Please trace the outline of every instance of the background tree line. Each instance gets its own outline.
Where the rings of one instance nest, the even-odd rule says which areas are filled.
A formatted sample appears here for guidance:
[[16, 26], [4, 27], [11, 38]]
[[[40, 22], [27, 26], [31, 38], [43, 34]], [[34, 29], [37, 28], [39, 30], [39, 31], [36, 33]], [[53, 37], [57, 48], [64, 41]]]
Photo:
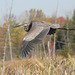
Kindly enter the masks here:
[[[73, 16], [70, 20], [68, 15], [65, 20], [64, 16], [63, 18], [62, 16], [57, 18], [57, 19], [56, 18], [56, 16], [51, 16], [53, 17], [46, 16], [42, 10], [30, 9], [32, 10], [26, 11], [21, 15], [20, 14], [19, 21], [18, 23], [17, 20], [17, 19], [15, 15], [13, 14], [11, 15], [11, 19], [7, 19], [6, 20], [7, 16], [5, 16], [5, 23], [4, 21], [2, 28], [0, 25], [0, 35], [1, 33], [0, 38], [0, 57], [1, 55], [0, 59], [2, 59], [4, 46], [6, 34], [8, 25], [8, 21], [9, 21], [10, 27], [11, 38], [11, 42], [12, 46], [13, 54], [14, 57], [18, 56], [20, 51], [22, 40], [26, 33], [23, 28], [24, 27], [17, 29], [15, 29], [14, 26], [16, 26], [22, 23], [27, 23], [33, 20], [37, 20], [44, 21], [52, 23], [55, 23], [55, 19], [56, 21], [57, 20], [57, 23], [61, 25], [59, 26], [62, 27], [68, 28], [66, 27], [71, 28], [75, 28], [75, 11], [74, 9]], [[69, 31], [57, 30], [56, 33], [56, 50], [65, 50], [66, 46], [68, 51], [68, 48], [70, 48], [70, 50], [74, 52], [71, 53], [75, 53], [75, 31]], [[7, 56], [6, 59], [9, 59], [10, 55], [9, 57], [9, 43], [7, 39], [7, 48], [6, 52]], [[45, 44], [45, 48], [47, 49], [47, 42], [50, 38], [48, 35], [44, 40]], [[51, 36], [51, 40], [53, 40], [53, 36]], [[51, 43], [52, 45], [52, 42]]]

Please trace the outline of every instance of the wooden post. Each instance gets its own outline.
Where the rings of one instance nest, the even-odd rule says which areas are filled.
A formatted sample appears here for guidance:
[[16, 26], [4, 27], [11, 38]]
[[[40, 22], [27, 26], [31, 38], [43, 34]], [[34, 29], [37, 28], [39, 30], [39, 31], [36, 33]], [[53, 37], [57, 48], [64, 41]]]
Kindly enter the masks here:
[[43, 46], [44, 52], [45, 57], [46, 57], [46, 53], [45, 48], [44, 40], [41, 42], [43, 42]]
[[36, 50], [37, 56], [38, 57], [39, 45], [37, 43], [37, 50], [36, 48], [37, 52]]
[[[51, 47], [51, 34], [50, 36], [49, 43]], [[50, 50], [50, 58], [51, 56], [51, 48]]]
[[36, 47], [34, 48], [35, 52], [35, 58], [37, 53]]
[[49, 57], [51, 53], [50, 48], [50, 44], [48, 40], [48, 47], [49, 55], [48, 53]]
[[42, 49], [41, 44], [40, 43], [40, 59], [42, 55], [41, 51]]
[[54, 42], [53, 53], [53, 58], [55, 58], [55, 42], [56, 38], [55, 40], [56, 34], [54, 34]]

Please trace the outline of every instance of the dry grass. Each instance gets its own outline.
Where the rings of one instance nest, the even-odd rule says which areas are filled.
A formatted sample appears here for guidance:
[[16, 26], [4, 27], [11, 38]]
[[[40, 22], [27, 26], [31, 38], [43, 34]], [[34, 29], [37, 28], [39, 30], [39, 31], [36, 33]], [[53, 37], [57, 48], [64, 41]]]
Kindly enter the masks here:
[[[64, 58], [60, 56], [58, 56], [54, 59], [50, 58], [51, 57], [43, 58], [34, 58], [28, 59], [30, 58], [22, 59], [14, 59], [12, 64], [11, 61], [6, 61], [5, 64], [5, 70], [4, 75], [75, 75], [75, 58], [70, 58], [70, 55], [69, 58]], [[2, 61], [0, 61], [0, 75], [2, 74]]]

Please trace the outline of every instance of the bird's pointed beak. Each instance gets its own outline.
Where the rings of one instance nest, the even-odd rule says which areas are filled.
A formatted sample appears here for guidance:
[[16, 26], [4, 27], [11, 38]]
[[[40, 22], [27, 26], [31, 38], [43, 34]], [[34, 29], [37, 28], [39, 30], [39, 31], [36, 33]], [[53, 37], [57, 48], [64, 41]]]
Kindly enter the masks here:
[[29, 25], [28, 24], [28, 23], [23, 23], [25, 24], [18, 25], [13, 28], [22, 27]]

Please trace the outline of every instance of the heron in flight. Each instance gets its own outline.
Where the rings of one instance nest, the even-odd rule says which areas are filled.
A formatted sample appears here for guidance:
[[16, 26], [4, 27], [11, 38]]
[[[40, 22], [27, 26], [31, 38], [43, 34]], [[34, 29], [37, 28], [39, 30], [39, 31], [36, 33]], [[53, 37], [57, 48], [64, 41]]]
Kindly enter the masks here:
[[[63, 28], [59, 28], [59, 24], [56, 24], [48, 23], [44, 21], [39, 21], [36, 20], [32, 21], [28, 24], [24, 23], [26, 24], [16, 26], [16, 27], [23, 26], [24, 26], [25, 31], [27, 31], [28, 32], [24, 38], [23, 39], [21, 50], [20, 55], [22, 58], [27, 56], [33, 49], [36, 45], [37, 44], [43, 40], [46, 36], [46, 35], [50, 35], [55, 33], [56, 31], [56, 29], [61, 29]], [[62, 29], [67, 30], [65, 28]]]

